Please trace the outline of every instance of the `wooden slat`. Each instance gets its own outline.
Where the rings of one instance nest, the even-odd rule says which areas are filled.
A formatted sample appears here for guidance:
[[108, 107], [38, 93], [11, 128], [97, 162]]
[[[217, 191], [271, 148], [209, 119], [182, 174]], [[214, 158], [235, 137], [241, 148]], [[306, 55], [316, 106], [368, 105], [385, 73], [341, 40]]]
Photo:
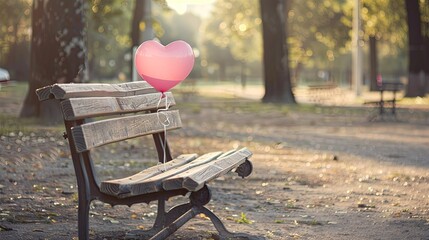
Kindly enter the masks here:
[[230, 150], [226, 152], [225, 152], [221, 155], [217, 158], [221, 158], [231, 155], [231, 154], [236, 152], [237, 150], [238, 149], [233, 149], [231, 150]]
[[[61, 104], [63, 111], [65, 120], [73, 120], [106, 115], [135, 112], [155, 109], [158, 107], [162, 108], [165, 107], [165, 100], [161, 99], [159, 107], [157, 105], [161, 97], [160, 93], [153, 93], [149, 94], [123, 97], [94, 97], [76, 98], [72, 98], [62, 101]], [[166, 95], [170, 106], [176, 105], [172, 94], [169, 91]]]
[[146, 169], [132, 176], [120, 179], [112, 180], [105, 181], [101, 183], [100, 187], [100, 191], [110, 195], [117, 196], [131, 193], [128, 187], [130, 182], [141, 181], [147, 179], [164, 172], [164, 171], [179, 167], [187, 163], [196, 159], [198, 154], [184, 154], [164, 164], [160, 164]]
[[211, 161], [217, 158], [222, 152], [212, 152], [201, 156], [195, 160], [185, 165], [170, 169], [164, 172], [149, 178], [137, 179], [131, 180], [126, 182], [122, 182], [121, 186], [118, 187], [125, 190], [123, 194], [118, 195], [118, 197], [123, 198], [131, 196], [139, 195], [158, 191], [162, 189], [162, 180], [170, 177], [182, 172], [184, 172], [194, 167], [196, 167]]
[[[147, 82], [143, 81], [138, 81], [136, 82], [132, 82], [117, 84], [88, 83], [80, 83], [56, 84], [49, 86], [36, 90], [36, 94], [38, 95], [40, 101], [46, 100], [50, 98], [60, 99], [64, 99], [76, 97], [117, 97], [130, 96], [148, 93], [153, 93], [157, 92], [154, 88], [150, 86]], [[49, 89], [50, 94], [47, 93]], [[53, 96], [52, 98], [51, 93]]]
[[[191, 169], [187, 171], [182, 172], [163, 180], [163, 188], [166, 190], [171, 190], [183, 188], [183, 182], [189, 175], [195, 169], [203, 169], [207, 168], [207, 165], [201, 165], [195, 168]], [[219, 155], [216, 159], [220, 159], [230, 155], [236, 152], [236, 148], [231, 150], [223, 153]]]
[[[164, 131], [164, 127], [159, 120], [157, 112], [156, 113], [148, 114], [129, 116], [116, 118], [83, 124], [81, 126], [73, 127], [72, 132], [77, 151], [82, 152], [105, 144], [127, 139], [150, 134], [162, 132]], [[160, 119], [164, 121], [166, 115], [171, 123], [167, 126], [167, 130], [177, 129], [182, 126], [178, 110], [173, 111], [167, 111], [163, 112], [164, 116], [160, 114]]]
[[139, 81], [137, 82], [133, 82], [118, 84], [101, 84], [97, 83], [77, 84], [57, 84], [53, 85], [51, 91], [54, 95], [56, 99], [63, 99], [75, 97], [103, 97], [107, 96], [112, 97], [116, 97], [129, 96], [147, 93], [151, 93], [156, 92], [147, 82], [143, 81]]
[[191, 191], [197, 191], [203, 187], [205, 183], [219, 176], [228, 172], [237, 167], [253, 154], [246, 148], [242, 148], [233, 152], [229, 151], [227, 156], [219, 156], [216, 160], [192, 169], [188, 171], [176, 175], [164, 180], [163, 183], [163, 188], [166, 190], [172, 190], [181, 188], [185, 188]]
[[37, 89], [36, 92], [37, 95], [40, 102], [41, 101], [47, 100], [53, 98], [55, 97], [51, 94], [52, 85], [48, 86], [46, 86], [42, 88]]
[[218, 159], [208, 164], [208, 166], [199, 170], [193, 169], [185, 179], [183, 182], [183, 187], [190, 191], [197, 191], [203, 187], [205, 183], [210, 181], [217, 177], [226, 173], [237, 167], [241, 164], [245, 162], [245, 160], [251, 156], [252, 154], [247, 148], [243, 148], [238, 151], [224, 158]]

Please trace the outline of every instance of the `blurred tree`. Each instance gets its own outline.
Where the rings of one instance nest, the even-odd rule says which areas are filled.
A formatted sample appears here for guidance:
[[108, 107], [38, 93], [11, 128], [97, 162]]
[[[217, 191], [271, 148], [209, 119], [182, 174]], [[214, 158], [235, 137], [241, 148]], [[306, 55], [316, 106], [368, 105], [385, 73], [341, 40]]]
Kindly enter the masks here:
[[25, 57], [25, 56], [29, 55], [30, 29], [31, 0], [17, 0], [15, 1], [0, 1], [0, 23], [1, 21], [0, 30], [0, 66], [7, 68], [10, 73], [12, 78], [18, 80], [25, 80], [28, 78], [29, 66], [29, 58]]
[[[154, 34], [148, 38], [158, 37], [162, 37], [165, 32], [163, 28], [167, 26], [157, 20], [158, 15], [170, 12], [170, 9], [165, 0], [156, 0], [150, 1], [151, 10], [145, 10], [148, 0], [121, 1], [115, 0], [87, 0], [89, 4], [88, 19], [88, 40], [89, 52], [88, 56], [89, 62], [89, 67], [91, 78], [118, 78], [123, 81], [131, 78], [133, 66], [133, 50], [134, 46], [139, 46], [144, 40], [141, 32], [148, 28], [146, 21], [150, 20]], [[145, 14], [151, 13], [149, 17], [145, 17]], [[169, 22], [165, 24], [174, 24], [174, 22]]]
[[[131, 52], [130, 66], [129, 64], [131, 79], [132, 77], [132, 72], [134, 68], [134, 59], [133, 52], [134, 48], [139, 46], [143, 41], [150, 40], [156, 37], [162, 37], [165, 32], [162, 25], [158, 20], [153, 17], [154, 8], [156, 7], [160, 8], [164, 12], [171, 12], [171, 10], [168, 6], [165, 0], [135, 0], [131, 24], [131, 29], [130, 33], [131, 41], [130, 54]], [[152, 2], [157, 4], [154, 7], [152, 4]]]
[[[132, 20], [131, 25], [131, 48], [130, 52], [133, 53], [135, 47], [137, 47], [141, 44], [143, 40], [141, 36], [143, 31], [147, 28], [147, 21], [149, 21], [151, 25], [152, 23], [152, 15], [151, 13], [152, 9], [148, 9], [146, 8], [151, 8], [151, 5], [147, 4], [152, 0], [136, 0], [135, 3], [134, 7]], [[132, 56], [130, 63], [130, 73], [131, 75], [130, 80], [132, 77], [132, 72], [134, 68], [134, 59]], [[149, 12], [151, 14], [148, 16], [145, 16], [145, 14], [148, 15]]]
[[[350, 69], [350, 63], [346, 60], [350, 58], [351, 45], [353, 1], [337, 0], [328, 0], [316, 1], [306, 0], [302, 1], [292, 1], [291, 9], [288, 13], [288, 23], [290, 28], [288, 40], [289, 44], [291, 64], [293, 71], [293, 81], [300, 78], [300, 73], [304, 68], [327, 69], [338, 72], [341, 68]], [[399, 75], [405, 73], [404, 64], [406, 44], [406, 34], [405, 7], [404, 2], [393, 0], [382, 0], [376, 1], [362, 0], [363, 4], [361, 12], [363, 31], [360, 33], [364, 42], [369, 42], [369, 53], [375, 64], [375, 60], [381, 59], [380, 70]], [[375, 55], [375, 47], [377, 41], [379, 50]], [[380, 71], [373, 68], [372, 70], [374, 75]], [[369, 78], [375, 81], [375, 76]]]
[[[345, 15], [343, 11], [345, 0], [327, 0], [314, 2], [310, 0], [296, 1], [289, 0], [284, 2], [290, 7], [285, 7], [284, 15], [288, 17], [288, 42], [291, 67], [295, 70], [292, 76], [297, 79], [301, 70], [305, 65], [310, 67], [321, 68], [335, 67], [337, 62], [344, 62], [339, 57], [351, 49], [346, 44], [350, 42], [348, 34], [350, 27], [344, 23]], [[215, 3], [213, 12], [205, 31], [205, 38], [209, 41], [213, 41], [217, 46], [225, 48], [228, 45], [235, 59], [248, 63], [260, 59], [261, 51], [261, 32], [260, 28], [261, 22], [257, 1], [231, 0], [218, 0]], [[240, 33], [240, 28], [247, 31]]]
[[222, 78], [222, 72], [225, 72], [229, 62], [222, 64], [219, 60], [227, 58], [229, 54], [222, 54], [218, 52], [207, 51], [214, 50], [216, 45], [220, 51], [228, 49], [233, 58], [241, 63], [242, 70], [241, 77], [242, 84], [245, 84], [246, 74], [246, 69], [248, 64], [255, 61], [260, 61], [262, 52], [261, 24], [261, 19], [259, 16], [258, 2], [255, 0], [219, 0], [214, 3], [211, 17], [205, 27], [205, 33], [203, 42], [208, 43], [210, 40], [214, 45], [209, 45], [206, 49], [204, 53], [216, 55], [212, 57], [207, 56], [208, 59], [217, 61]]
[[[162, 44], [166, 45], [177, 40], [181, 40], [185, 41], [197, 52], [195, 55], [197, 63], [199, 56], [198, 51], [200, 51], [198, 47], [199, 44], [198, 39], [200, 32], [199, 30], [202, 22], [200, 17], [192, 13], [188, 12], [182, 14], [178, 14], [174, 11], [163, 10], [161, 14], [157, 16], [157, 22], [162, 28], [161, 32], [157, 31], [156, 34]], [[200, 64], [195, 64], [193, 69], [189, 77], [193, 78], [201, 76], [201, 68]], [[156, 25], [154, 27], [156, 30]]]
[[210, 18], [207, 20], [202, 28], [204, 33], [201, 37], [202, 53], [202, 60], [201, 65], [206, 68], [210, 69], [214, 68], [211, 66], [216, 66], [218, 71], [218, 77], [220, 81], [225, 81], [227, 77], [226, 74], [227, 68], [236, 64], [237, 62], [234, 58], [232, 54], [229, 46], [227, 42], [220, 41], [219, 38], [225, 33], [222, 33], [220, 27], [222, 22], [222, 18], [217, 17], [220, 12], [216, 12], [222, 8], [217, 5], [221, 3], [217, 2], [215, 5], [215, 9], [214, 11], [218, 14], [212, 14]]
[[230, 47], [220, 47], [216, 45], [211, 41], [204, 39], [202, 43], [203, 47], [202, 52], [203, 57], [201, 63], [202, 66], [211, 69], [210, 65], [216, 65], [218, 72], [217, 77], [218, 75], [218, 80], [223, 81], [227, 80], [227, 68], [236, 65], [237, 61], [233, 57], [229, 48]]
[[408, 35], [409, 45], [409, 76], [407, 89], [406, 94], [407, 97], [423, 97], [425, 94], [425, 65], [429, 64], [425, 59], [425, 50], [423, 41], [422, 30], [421, 13], [420, 11], [419, 0], [405, 0], [406, 9], [407, 13]]
[[284, 2], [291, 6], [286, 8], [287, 26], [290, 30], [288, 32], [288, 40], [290, 52], [291, 66], [293, 69], [293, 81], [297, 81], [304, 66], [312, 67], [321, 69], [325, 69], [331, 67], [341, 54], [350, 51], [347, 47], [347, 43], [351, 42], [348, 33], [352, 27], [345, 23], [347, 20], [343, 10], [345, 0], [331, 0], [315, 1], [309, 0], [293, 1], [289, 0]]
[[86, 0], [89, 6], [89, 11], [87, 11], [88, 25], [88, 67], [90, 79], [111, 78], [116, 78], [120, 75], [125, 76], [120, 72], [129, 72], [128, 65], [131, 58], [131, 54], [129, 50], [131, 43], [129, 34], [130, 28], [130, 24], [128, 24], [131, 20], [132, 5], [130, 1], [104, 0]]
[[423, 43], [425, 51], [425, 63], [426, 63], [423, 68], [424, 68], [425, 76], [426, 82], [425, 80], [426, 88], [426, 93], [429, 93], [429, 0], [421, 0], [420, 3], [421, 15], [422, 27], [422, 31]]
[[163, 28], [162, 34], [157, 34], [158, 37], [163, 44], [167, 44], [179, 39], [185, 41], [193, 47], [197, 46], [198, 40], [199, 29], [201, 25], [201, 18], [197, 16], [192, 13], [187, 13], [180, 15], [173, 11], [163, 12], [162, 16], [159, 16], [158, 22]]
[[274, 0], [268, 1], [264, 0], [260, 0], [260, 8], [262, 20], [263, 38], [263, 52], [264, 72], [265, 94], [263, 98], [263, 102], [279, 102], [292, 104], [296, 103], [294, 95], [292, 91], [292, 87], [289, 66], [288, 49], [286, 41], [287, 35], [287, 31], [284, 13], [288, 11], [283, 10], [287, 5], [287, 0]]
[[131, 35], [132, 47], [141, 45], [141, 41], [140, 37], [141, 33], [146, 24], [143, 17], [144, 17], [146, 2], [148, 0], [136, 0], [135, 3], [134, 7], [132, 20], [131, 25]]
[[55, 116], [60, 116], [58, 106], [47, 101], [43, 104], [51, 105], [41, 108], [35, 92], [37, 88], [56, 83], [80, 82], [83, 74], [86, 55], [85, 56], [86, 48], [84, 38], [85, 34], [84, 27], [85, 22], [84, 19], [85, 13], [84, 0], [69, 1], [67, 0], [34, 0], [32, 10], [32, 17], [31, 58], [30, 62], [31, 70], [30, 75], [29, 88], [21, 113], [21, 117], [40, 117], [49, 122], [57, 122], [61, 120]]
[[[405, 51], [407, 37], [406, 36], [406, 23], [405, 19], [406, 17], [405, 4], [403, 1], [391, 0], [380, 0], [378, 1], [364, 0], [361, 12], [363, 31], [364, 40], [369, 42], [370, 68], [370, 73], [369, 77], [370, 81], [370, 90], [377, 90], [377, 86], [376, 77], [379, 72], [378, 67], [378, 62], [379, 54], [376, 48], [379, 41], [381, 44], [383, 55], [390, 54], [391, 56], [400, 55]], [[398, 62], [398, 57], [396, 57]]]

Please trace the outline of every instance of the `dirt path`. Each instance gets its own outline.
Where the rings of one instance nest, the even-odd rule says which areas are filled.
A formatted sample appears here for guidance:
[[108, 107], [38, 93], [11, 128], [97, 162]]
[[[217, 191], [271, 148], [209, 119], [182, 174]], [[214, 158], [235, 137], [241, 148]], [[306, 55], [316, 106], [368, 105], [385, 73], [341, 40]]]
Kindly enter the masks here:
[[[223, 112], [208, 100], [204, 100], [197, 109], [185, 106], [182, 112], [183, 130], [169, 135], [174, 155], [186, 152], [203, 152], [228, 149], [242, 145], [253, 151], [254, 174], [243, 180], [232, 174], [212, 182], [213, 199], [207, 206], [223, 219], [229, 229], [253, 234], [273, 239], [429, 239], [429, 131], [427, 118], [416, 115], [400, 121], [368, 122], [366, 115], [356, 114], [353, 110], [291, 111], [243, 111], [243, 106]], [[32, 130], [28, 132], [13, 132], [2, 134], [0, 142], [0, 239], [77, 239], [76, 212], [76, 190], [73, 167], [69, 158], [67, 144], [58, 130]], [[148, 228], [154, 219], [155, 205], [136, 205], [130, 208], [122, 206], [112, 208], [99, 202], [94, 202], [91, 212], [90, 226], [92, 239], [122, 239], [129, 229]], [[151, 139], [143, 139], [121, 144], [115, 144], [98, 151], [97, 155], [104, 163], [97, 166], [102, 177], [109, 178], [132, 173], [153, 163], [149, 159], [154, 150], [142, 147]], [[197, 217], [169, 239], [216, 239], [214, 227], [203, 217]], [[252, 224], [237, 223], [245, 216]], [[177, 199], [170, 202], [171, 206], [184, 200]], [[9, 113], [11, 104], [7, 104]]]

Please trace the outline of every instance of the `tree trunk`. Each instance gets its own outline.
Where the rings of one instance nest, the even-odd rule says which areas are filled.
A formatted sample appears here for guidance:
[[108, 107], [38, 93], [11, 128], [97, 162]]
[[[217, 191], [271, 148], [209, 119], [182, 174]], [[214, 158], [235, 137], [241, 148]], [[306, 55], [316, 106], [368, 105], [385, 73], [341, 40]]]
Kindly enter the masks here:
[[246, 71], [247, 65], [245, 61], [241, 61], [241, 65], [240, 78], [242, 89], [245, 89], [246, 88], [247, 80], [247, 75]]
[[299, 61], [300, 62], [297, 62], [295, 69], [294, 68], [291, 72], [291, 76], [292, 86], [298, 86], [301, 72], [302, 72], [303, 67], [303, 63]]
[[421, 29], [421, 25], [419, 4], [419, 0], [405, 0], [406, 5], [407, 17], [408, 30], [409, 44], [409, 71], [408, 84], [406, 93], [406, 97], [415, 97], [419, 96], [422, 97], [425, 95], [424, 82], [425, 81], [424, 74], [424, 64], [428, 64], [424, 62], [424, 54], [423, 41]]
[[220, 81], [224, 81], [228, 80], [226, 78], [226, 69], [227, 67], [225, 62], [223, 61], [222, 61], [218, 63], [218, 80]]
[[[58, 113], [59, 109], [56, 105], [41, 108], [41, 105], [34, 91], [38, 88], [55, 83], [81, 82], [84, 70], [86, 54], [84, 23], [85, 8], [84, 7], [84, 0], [77, 0], [73, 1], [63, 0], [34, 0], [32, 12], [32, 32], [30, 62], [30, 74], [29, 89], [21, 113], [21, 117], [39, 117], [50, 122], [57, 122], [61, 114]], [[43, 105], [52, 105], [48, 102]]]
[[[429, 21], [427, 18], [426, 21], [422, 21], [423, 43], [425, 54], [424, 59], [425, 57], [424, 63], [425, 63], [423, 68], [425, 75], [426, 93], [429, 93]], [[429, 8], [429, 0], [426, 0], [422, 3], [425, 8]]]
[[[425, 93], [429, 93], [429, 32], [428, 30], [427, 36], [425, 36], [424, 42], [425, 54], [424, 67], [425, 83]], [[428, 26], [427, 28], [429, 31], [429, 22], [427, 24]]]
[[140, 23], [142, 22], [145, 10], [145, 1], [141, 0], [135, 0], [135, 5], [133, 15], [131, 30], [131, 38], [132, 42], [131, 49], [132, 57], [130, 63], [130, 78], [131, 80], [133, 76], [134, 66], [134, 47], [138, 46], [141, 44], [140, 35]]
[[377, 79], [378, 71], [377, 52], [377, 44], [376, 46], [377, 41], [375, 36], [370, 36], [369, 38], [369, 42], [370, 66], [370, 91], [376, 91], [378, 90]]
[[260, 7], [262, 20], [263, 40], [263, 50], [264, 72], [265, 95], [262, 100], [264, 102], [277, 102], [295, 104], [296, 102], [292, 90], [291, 80], [289, 68], [288, 51], [286, 43], [286, 23], [284, 13], [285, 12], [284, 7], [285, 7], [284, 0], [260, 0]]

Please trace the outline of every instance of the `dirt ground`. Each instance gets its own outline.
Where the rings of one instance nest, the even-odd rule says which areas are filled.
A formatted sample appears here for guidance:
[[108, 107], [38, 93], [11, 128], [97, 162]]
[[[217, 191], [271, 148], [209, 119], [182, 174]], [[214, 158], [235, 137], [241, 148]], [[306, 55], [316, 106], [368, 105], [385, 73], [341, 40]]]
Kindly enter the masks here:
[[[213, 195], [212, 200], [208, 205], [224, 222], [229, 230], [248, 233], [269, 239], [429, 239], [429, 109], [408, 107], [399, 109], [397, 120], [389, 117], [382, 121], [368, 121], [368, 117], [373, 113], [369, 108], [313, 107], [309, 109], [259, 108], [251, 100], [188, 99], [189, 103], [180, 106], [184, 128], [168, 135], [173, 155], [192, 152], [202, 154], [209, 151], [226, 150], [241, 146], [247, 146], [253, 153], [254, 172], [249, 177], [242, 179], [231, 173], [210, 183]], [[66, 140], [62, 138], [61, 127], [40, 127], [7, 132], [0, 135], [0, 239], [77, 239], [77, 192], [73, 168]], [[137, 229], [148, 229], [155, 217], [156, 203], [114, 207], [95, 201], [91, 207], [90, 234], [92, 239], [123, 239], [127, 231]], [[112, 178], [134, 173], [154, 163], [154, 148], [147, 138], [109, 145], [98, 149], [96, 165], [101, 178]], [[202, 215], [188, 223], [168, 239], [216, 239], [217, 235], [211, 223]], [[0, 112], [16, 115], [20, 104], [9, 100], [0, 91]], [[170, 206], [186, 201], [186, 197], [169, 201]]]

